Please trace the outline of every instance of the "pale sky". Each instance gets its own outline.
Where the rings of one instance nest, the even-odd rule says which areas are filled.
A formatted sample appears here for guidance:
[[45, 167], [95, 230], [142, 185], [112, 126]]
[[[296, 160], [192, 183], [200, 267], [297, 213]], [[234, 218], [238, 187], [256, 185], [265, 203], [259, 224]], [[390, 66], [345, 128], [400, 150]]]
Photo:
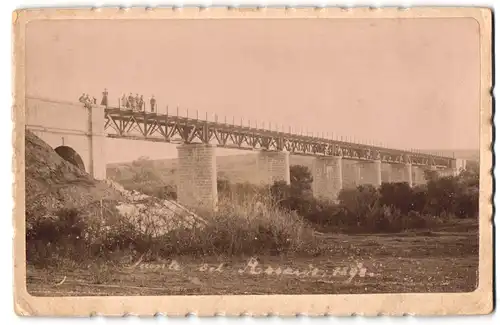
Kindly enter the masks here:
[[[191, 116], [198, 110], [201, 118], [206, 112], [238, 121], [264, 123], [323, 133], [372, 141], [400, 148], [439, 149], [477, 149], [479, 145], [480, 62], [479, 27], [475, 20], [466, 18], [444, 19], [431, 19], [243, 20], [152, 20], [139, 21], [111, 20], [38, 21], [28, 24], [26, 41], [27, 96], [76, 101], [83, 91], [92, 94], [99, 100], [103, 88], [109, 89], [111, 106], [117, 104], [117, 98], [123, 93], [155, 94], [161, 111], [178, 105], [183, 115], [188, 107]], [[115, 161], [130, 160], [142, 155], [158, 158], [175, 154], [175, 147], [141, 142], [108, 140], [108, 156]]]

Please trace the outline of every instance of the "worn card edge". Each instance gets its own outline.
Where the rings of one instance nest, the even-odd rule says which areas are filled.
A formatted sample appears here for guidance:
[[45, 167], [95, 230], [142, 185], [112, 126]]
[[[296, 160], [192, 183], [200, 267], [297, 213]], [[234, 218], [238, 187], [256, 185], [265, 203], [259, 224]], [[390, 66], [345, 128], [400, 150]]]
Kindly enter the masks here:
[[[13, 167], [15, 181], [13, 185], [14, 201], [13, 219], [14, 231], [14, 305], [17, 315], [44, 316], [88, 316], [93, 314], [110, 315], [154, 315], [158, 313], [170, 316], [184, 316], [191, 313], [201, 316], [228, 315], [267, 315], [294, 316], [298, 314], [313, 315], [428, 315], [483, 314], [491, 313], [493, 309], [493, 233], [492, 196], [493, 192], [492, 169], [492, 100], [491, 96], [492, 78], [492, 14], [489, 8], [418, 7], [409, 9], [387, 8], [355, 8], [351, 9], [331, 8], [181, 8], [146, 9], [142, 8], [123, 9], [117, 8], [83, 9], [21, 9], [13, 12], [13, 119], [13, 144], [14, 148]], [[475, 291], [466, 293], [419, 293], [316, 295], [178, 296], [124, 296], [102, 297], [32, 297], [26, 290], [24, 149], [25, 93], [25, 28], [29, 21], [47, 19], [240, 19], [244, 18], [257, 19], [282, 18], [292, 19], [307, 18], [358, 18], [453, 18], [468, 17], [476, 20], [480, 28], [481, 65], [480, 188], [480, 208], [479, 285]]]

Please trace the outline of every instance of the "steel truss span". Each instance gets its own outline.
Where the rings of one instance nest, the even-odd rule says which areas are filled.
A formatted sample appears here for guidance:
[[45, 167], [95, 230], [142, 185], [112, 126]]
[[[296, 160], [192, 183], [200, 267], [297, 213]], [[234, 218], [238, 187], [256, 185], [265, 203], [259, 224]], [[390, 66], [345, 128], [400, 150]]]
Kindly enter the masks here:
[[248, 150], [258, 149], [276, 151], [286, 150], [292, 154], [316, 156], [340, 156], [344, 158], [358, 160], [380, 160], [386, 163], [410, 163], [414, 165], [444, 167], [448, 168], [452, 167], [453, 158], [418, 152], [407, 151], [353, 143], [319, 137], [301, 135], [288, 132], [267, 130], [263, 128], [217, 122], [164, 114], [128, 111], [115, 108], [106, 108], [105, 113], [105, 131], [108, 137], [153, 141], [158, 142], [179, 142], [187, 144], [201, 143], [218, 145], [219, 147]]

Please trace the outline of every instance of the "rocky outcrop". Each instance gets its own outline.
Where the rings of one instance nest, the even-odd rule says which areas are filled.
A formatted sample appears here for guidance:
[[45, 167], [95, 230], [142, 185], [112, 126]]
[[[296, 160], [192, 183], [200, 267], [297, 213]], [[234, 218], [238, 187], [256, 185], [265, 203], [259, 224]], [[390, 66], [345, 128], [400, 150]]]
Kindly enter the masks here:
[[76, 209], [81, 217], [95, 219], [100, 223], [105, 224], [117, 218], [121, 219], [134, 227], [139, 231], [153, 235], [161, 235], [176, 227], [199, 227], [204, 225], [203, 219], [172, 200], [165, 200], [145, 195], [135, 191], [128, 191], [118, 184], [110, 180], [98, 181], [93, 178], [82, 170], [60, 157], [53, 149], [30, 131], [26, 130], [25, 146], [26, 158], [25, 172], [26, 186], [26, 219], [28, 228], [39, 219], [57, 218], [58, 211], [62, 209]]

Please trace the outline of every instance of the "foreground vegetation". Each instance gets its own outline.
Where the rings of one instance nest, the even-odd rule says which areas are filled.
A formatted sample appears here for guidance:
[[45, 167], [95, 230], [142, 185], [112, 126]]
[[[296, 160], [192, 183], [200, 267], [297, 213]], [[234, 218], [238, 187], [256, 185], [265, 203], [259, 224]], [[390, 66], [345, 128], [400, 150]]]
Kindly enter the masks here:
[[282, 208], [296, 212], [310, 222], [321, 229], [330, 231], [354, 233], [376, 233], [399, 232], [414, 229], [430, 229], [458, 218], [477, 218], [479, 210], [479, 175], [477, 171], [472, 169], [462, 171], [458, 176], [439, 177], [437, 173], [430, 171], [426, 173], [427, 184], [411, 187], [406, 183], [384, 183], [379, 188], [369, 185], [362, 185], [355, 188], [341, 190], [337, 202], [321, 200], [314, 198], [311, 191], [312, 178], [308, 170], [301, 166], [292, 166], [291, 171], [293, 181], [290, 186], [282, 182], [273, 184], [270, 191], [272, 195]]
[[[128, 219], [120, 217], [117, 211], [109, 211], [98, 218], [84, 218], [79, 210], [63, 208], [50, 218], [40, 218], [27, 229], [27, 262], [39, 265], [52, 265], [65, 259], [80, 263], [97, 258], [112, 261], [125, 255], [140, 255], [153, 259], [184, 255], [195, 256], [249, 256], [257, 254], [276, 255], [317, 256], [331, 249], [323, 244], [321, 236], [314, 235], [319, 231], [323, 233], [373, 234], [421, 230], [433, 230], [461, 219], [478, 218], [479, 178], [476, 170], [465, 170], [459, 176], [441, 177], [431, 172], [427, 174], [427, 184], [411, 188], [407, 183], [384, 184], [379, 188], [367, 185], [342, 190], [336, 202], [314, 199], [311, 190], [312, 178], [308, 168], [296, 165], [291, 167], [291, 185], [279, 182], [269, 186], [257, 186], [249, 184], [232, 184], [226, 180], [219, 180], [218, 187], [220, 195], [218, 212], [201, 215], [205, 222], [197, 226], [180, 226], [160, 235], [156, 231], [154, 222], [146, 229], [141, 231]], [[175, 199], [175, 188], [171, 187], [164, 191], [155, 191], [150, 185], [156, 181], [153, 170], [140, 167], [139, 172], [144, 189], [136, 189], [161, 198]]]
[[222, 201], [217, 212], [203, 217], [205, 223], [195, 227], [186, 226], [174, 228], [162, 235], [153, 235], [154, 225], [145, 231], [140, 231], [125, 218], [109, 218], [100, 221], [81, 218], [79, 212], [73, 209], [61, 209], [55, 218], [42, 218], [27, 231], [27, 260], [35, 264], [44, 265], [54, 264], [61, 258], [83, 263], [88, 260], [97, 258], [112, 260], [116, 256], [121, 257], [123, 253], [133, 255], [146, 255], [147, 260], [177, 255], [201, 256], [206, 255], [221, 255], [225, 256], [263, 254], [273, 255], [286, 254], [308, 255], [317, 253], [318, 247], [312, 230], [296, 213], [284, 210], [270, 203], [266, 205], [249, 203], [236, 205], [228, 201]]
[[[135, 255], [119, 264], [93, 259], [88, 267], [64, 261], [41, 268], [29, 264], [27, 270], [27, 289], [32, 295], [49, 296], [140, 295], [219, 295], [250, 294], [329, 294], [431, 292], [462, 292], [475, 290], [477, 283], [478, 249], [477, 219], [458, 219], [452, 224], [439, 226], [432, 231], [415, 231], [388, 235], [384, 234], [362, 235], [323, 234], [317, 244], [321, 247], [322, 253], [316, 256], [274, 255], [257, 254], [259, 265], [263, 271], [267, 266], [307, 270], [312, 265], [322, 270], [333, 270], [339, 267], [350, 266], [354, 263], [362, 263], [369, 273], [375, 274], [362, 278], [357, 276], [350, 282], [345, 281], [347, 277], [340, 275], [336, 278], [321, 278], [304, 276], [267, 274], [253, 275], [248, 272], [239, 273], [247, 264], [251, 257], [235, 256], [173, 256], [166, 258], [158, 258], [153, 261], [144, 258], [143, 263], [136, 265], [141, 257]], [[179, 270], [169, 267], [174, 261], [180, 266]], [[211, 271], [210, 267], [217, 270], [222, 263], [221, 271]]]

